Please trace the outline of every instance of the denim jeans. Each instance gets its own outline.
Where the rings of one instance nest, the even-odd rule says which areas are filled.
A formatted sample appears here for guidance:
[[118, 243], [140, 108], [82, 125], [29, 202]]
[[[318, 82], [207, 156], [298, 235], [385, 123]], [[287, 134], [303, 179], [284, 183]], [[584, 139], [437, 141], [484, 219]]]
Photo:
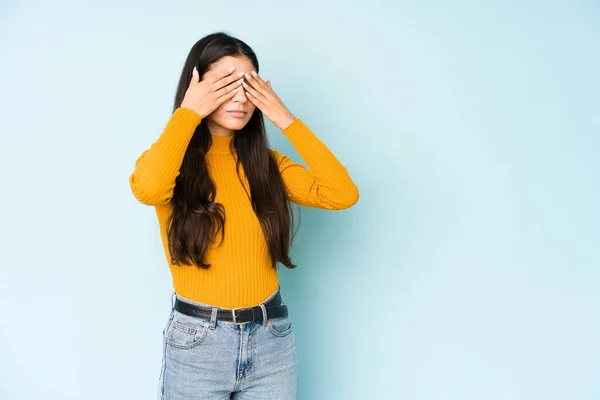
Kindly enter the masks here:
[[[204, 319], [183, 314], [172, 307], [167, 323], [163, 331], [163, 351], [161, 372], [159, 377], [158, 400], [263, 399], [276, 399], [281, 400], [296, 399], [297, 391], [297, 365], [295, 339], [290, 316], [273, 318], [265, 321], [248, 322], [236, 325], [231, 321], [216, 320], [217, 307], [186, 299], [173, 292], [178, 299], [193, 304], [207, 306], [213, 309], [212, 317]], [[265, 302], [277, 295], [279, 287]]]

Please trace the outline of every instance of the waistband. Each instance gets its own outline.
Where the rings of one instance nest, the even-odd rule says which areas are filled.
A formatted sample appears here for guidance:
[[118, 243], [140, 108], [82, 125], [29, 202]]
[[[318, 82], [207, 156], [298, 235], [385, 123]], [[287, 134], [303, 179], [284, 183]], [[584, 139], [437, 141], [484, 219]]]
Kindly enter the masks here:
[[[176, 293], [174, 290], [171, 296], [171, 308], [173, 308], [175, 303], [176, 298], [183, 302], [198, 306], [215, 308], [223, 310], [231, 310], [235, 308], [226, 308], [206, 303], [204, 303], [188, 299]], [[271, 300], [277, 296], [280, 291], [281, 287], [280, 286], [266, 299], [261, 302], [252, 306], [256, 306], [261, 303], [265, 303]]]
[[285, 317], [289, 314], [287, 307], [283, 302], [280, 292], [280, 286], [276, 291], [264, 301], [256, 305], [246, 307], [230, 308], [224, 308], [195, 301], [191, 301], [180, 296], [175, 293], [175, 301], [171, 310], [190, 316], [210, 320], [208, 324], [213, 329], [216, 325], [217, 320], [226, 323], [230, 323], [234, 325], [238, 325], [250, 322], [261, 322], [265, 325], [270, 318]]

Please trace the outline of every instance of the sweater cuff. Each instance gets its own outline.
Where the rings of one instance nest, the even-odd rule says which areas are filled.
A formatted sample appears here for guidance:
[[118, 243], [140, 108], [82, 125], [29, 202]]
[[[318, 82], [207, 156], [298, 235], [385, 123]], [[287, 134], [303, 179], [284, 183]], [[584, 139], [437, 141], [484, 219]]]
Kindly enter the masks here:
[[194, 130], [200, 122], [201, 118], [199, 114], [192, 110], [184, 107], [178, 107], [173, 114], [176, 118], [178, 123], [181, 126], [186, 129], [190, 129]]
[[298, 137], [302, 138], [308, 128], [303, 122], [300, 118], [296, 118], [291, 124], [282, 131], [293, 143]]

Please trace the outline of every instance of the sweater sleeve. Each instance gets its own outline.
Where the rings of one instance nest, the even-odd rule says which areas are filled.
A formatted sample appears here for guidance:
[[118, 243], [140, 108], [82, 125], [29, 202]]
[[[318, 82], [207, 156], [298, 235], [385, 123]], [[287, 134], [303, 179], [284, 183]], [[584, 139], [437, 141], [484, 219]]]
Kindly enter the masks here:
[[176, 178], [178, 174], [189, 143], [201, 119], [200, 115], [190, 109], [180, 107], [175, 110], [159, 138], [136, 159], [134, 170], [129, 178], [130, 187], [136, 199], [145, 205], [158, 205], [167, 203], [172, 198]]
[[359, 198], [359, 191], [349, 175], [347, 170], [325, 145], [300, 119], [296, 118], [291, 124], [282, 131], [287, 138], [291, 141], [298, 153], [308, 166], [309, 170], [300, 164], [292, 162], [287, 156], [275, 150], [271, 150], [275, 157], [283, 180], [292, 202], [303, 206], [333, 210], [339, 210], [346, 209], [356, 204]]

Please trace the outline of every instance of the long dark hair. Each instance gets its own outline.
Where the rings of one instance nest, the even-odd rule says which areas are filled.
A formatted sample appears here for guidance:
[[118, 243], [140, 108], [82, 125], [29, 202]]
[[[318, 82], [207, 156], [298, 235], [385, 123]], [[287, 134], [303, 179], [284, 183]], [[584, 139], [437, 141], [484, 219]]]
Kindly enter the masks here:
[[[208, 126], [201, 120], [188, 146], [176, 181], [173, 195], [171, 199], [172, 212], [167, 225], [167, 234], [172, 263], [179, 265], [190, 265], [190, 260], [197, 268], [209, 268], [211, 264], [204, 263], [205, 251], [221, 231], [221, 245], [225, 237], [225, 210], [222, 204], [214, 202], [216, 190], [204, 159], [212, 141]], [[261, 225], [267, 243], [274, 269], [278, 261], [290, 269], [297, 267], [291, 261], [288, 253], [293, 236], [290, 229], [294, 224], [294, 213], [275, 159], [268, 146], [262, 111], [257, 107], [245, 127], [233, 135], [232, 146], [237, 152], [236, 166], [238, 177], [248, 196]], [[192, 47], [184, 65], [175, 97], [173, 111], [181, 105], [195, 65], [201, 78], [212, 64], [225, 56], [245, 56], [249, 58], [258, 74], [259, 64], [255, 53], [246, 43], [223, 32], [216, 32], [202, 38]], [[249, 194], [240, 176], [240, 163], [243, 168], [250, 188]]]

